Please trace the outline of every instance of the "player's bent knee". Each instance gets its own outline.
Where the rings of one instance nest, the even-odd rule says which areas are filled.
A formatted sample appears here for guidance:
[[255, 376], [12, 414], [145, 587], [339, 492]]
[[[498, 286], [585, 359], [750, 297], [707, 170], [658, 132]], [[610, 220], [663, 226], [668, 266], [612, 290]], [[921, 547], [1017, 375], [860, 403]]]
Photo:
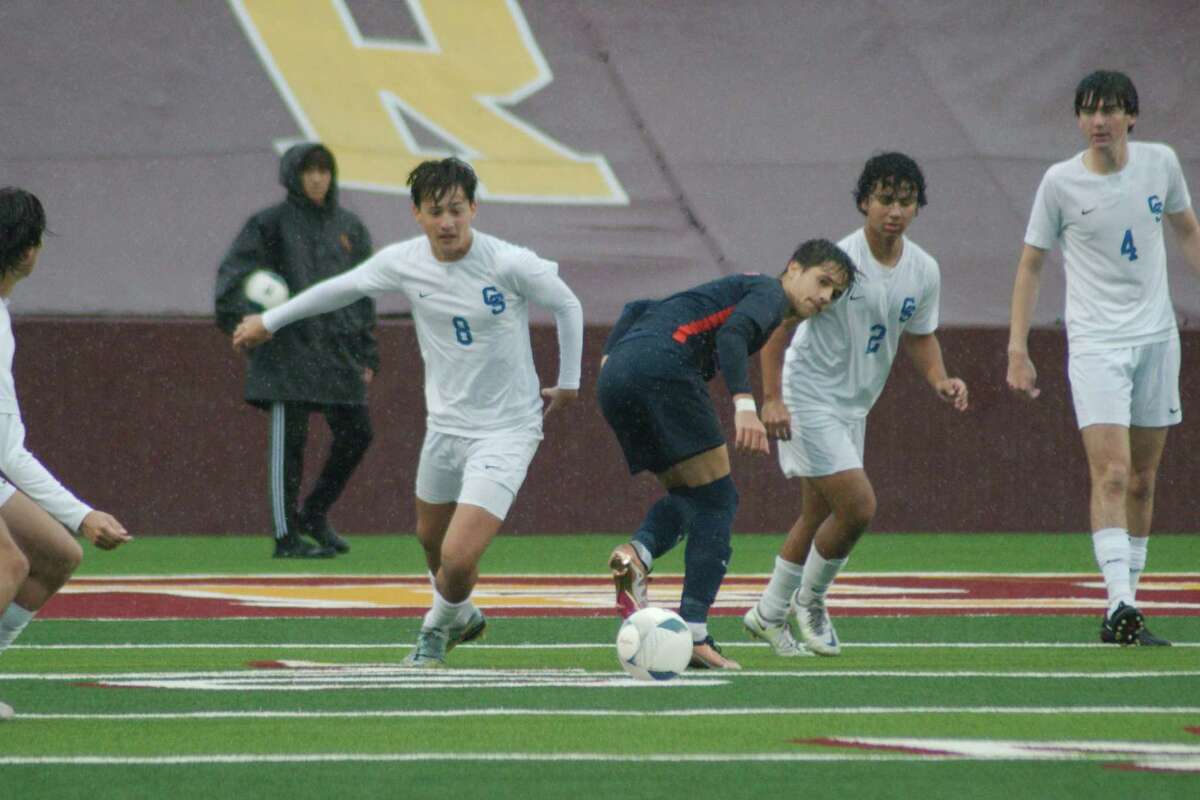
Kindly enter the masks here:
[[30, 570], [30, 562], [23, 552], [14, 546], [0, 553], [0, 575], [6, 585], [13, 587], [20, 587], [28, 577]]

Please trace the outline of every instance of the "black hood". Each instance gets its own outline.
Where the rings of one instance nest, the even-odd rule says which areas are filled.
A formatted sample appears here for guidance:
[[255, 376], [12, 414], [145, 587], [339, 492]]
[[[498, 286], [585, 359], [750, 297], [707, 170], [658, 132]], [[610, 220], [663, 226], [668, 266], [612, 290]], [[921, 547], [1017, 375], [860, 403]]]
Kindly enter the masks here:
[[279, 173], [279, 181], [286, 189], [290, 199], [310, 207], [317, 208], [303, 191], [300, 167], [307, 155], [314, 150], [321, 150], [328, 154], [332, 167], [332, 179], [325, 203], [321, 208], [330, 211], [338, 206], [337, 162], [330, 150], [320, 143], [302, 143], [290, 147], [281, 157]]

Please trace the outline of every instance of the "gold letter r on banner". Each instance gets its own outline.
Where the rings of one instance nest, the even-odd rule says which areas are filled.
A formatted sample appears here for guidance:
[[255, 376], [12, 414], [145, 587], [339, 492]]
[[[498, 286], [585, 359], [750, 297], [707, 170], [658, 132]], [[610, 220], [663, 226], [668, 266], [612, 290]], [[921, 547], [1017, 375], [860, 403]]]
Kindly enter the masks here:
[[[408, 8], [423, 36], [421, 42], [363, 38], [344, 0], [230, 0], [231, 6], [306, 137], [326, 143], [338, 157], [340, 181], [344, 186], [407, 193], [406, 175], [420, 161], [454, 153], [470, 161], [481, 179], [480, 196], [510, 202], [577, 204], [627, 204], [629, 200], [603, 156], [575, 152], [505, 109], [548, 84], [553, 77], [515, 0], [407, 0]], [[409, 122], [415, 121], [452, 147], [451, 151], [420, 146]]]

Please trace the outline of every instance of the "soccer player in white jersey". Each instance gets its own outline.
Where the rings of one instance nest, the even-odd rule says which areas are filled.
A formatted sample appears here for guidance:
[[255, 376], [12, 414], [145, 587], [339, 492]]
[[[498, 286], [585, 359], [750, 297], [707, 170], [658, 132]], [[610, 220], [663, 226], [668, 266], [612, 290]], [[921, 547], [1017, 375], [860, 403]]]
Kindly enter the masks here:
[[[8, 306], [15, 285], [33, 272], [39, 257], [47, 221], [42, 204], [35, 195], [17, 187], [0, 188], [0, 391], [0, 470], [7, 479], [0, 478], [0, 653], [12, 643], [42, 606], [64, 585], [81, 562], [83, 551], [70, 533], [77, 531], [99, 548], [110, 550], [130, 540], [130, 535], [115, 518], [78, 500], [25, 448], [25, 435], [12, 370], [15, 346]], [[0, 721], [12, 717], [13, 709], [0, 701]]]
[[[481, 557], [501, 525], [521, 485], [542, 435], [542, 419], [577, 399], [581, 369], [583, 322], [580, 302], [558, 275], [557, 265], [525, 249], [473, 229], [477, 178], [470, 166], [458, 158], [420, 163], [409, 176], [413, 215], [424, 235], [386, 247], [356, 268], [313, 287], [263, 315], [248, 317], [234, 333], [234, 347], [249, 348], [261, 343], [286, 324], [347, 305], [361, 298], [399, 291], [409, 298], [425, 370], [427, 429], [416, 477], [417, 536], [423, 547], [434, 587], [432, 608], [426, 613], [415, 649], [403, 660], [407, 666], [441, 667], [450, 648], [481, 635], [487, 623], [471, 599]], [[553, 311], [561, 354], [556, 386], [540, 390], [530, 346], [528, 308], [530, 300]]]
[[[820, 314], [790, 328], [780, 326], [761, 351], [764, 400], [762, 419], [769, 436], [779, 440], [779, 461], [785, 476], [800, 479], [802, 510], [783, 544], [766, 590], [742, 618], [748, 633], [769, 643], [777, 655], [838, 655], [841, 647], [826, 608], [825, 595], [876, 511], [876, 495], [862, 464], [866, 419], [882, 390], [898, 350], [903, 348], [938, 397], [962, 412], [968, 408], [968, 389], [961, 379], [948, 377], [937, 337], [940, 279], [937, 262], [904, 234], [926, 200], [924, 177], [914, 160], [899, 153], [883, 153], [868, 160], [858, 180], [854, 200], [866, 223], [838, 243], [859, 269], [854, 288]], [[797, 643], [787, 619], [794, 616], [801, 641]]]
[[1108, 605], [1099, 635], [1104, 643], [1169, 645], [1145, 629], [1144, 617], [1135, 604], [1137, 584], [1146, 562], [1156, 476], [1169, 428], [1182, 420], [1179, 385], [1180, 345], [1174, 311], [1169, 297], [1162, 220], [1167, 219], [1190, 266], [1200, 275], [1200, 231], [1177, 155], [1165, 144], [1128, 141], [1139, 112], [1136, 89], [1127, 75], [1101, 70], [1087, 75], [1075, 89], [1074, 112], [1088, 148], [1047, 170], [1036, 193], [1017, 269], [1012, 303], [1007, 375], [1008, 387], [1030, 399], [1038, 397], [1037, 373], [1028, 351], [1028, 336], [1046, 252], [1057, 242], [1062, 246], [1066, 279], [1066, 315], [1071, 393], [1089, 468], [1093, 551], [1107, 587]]

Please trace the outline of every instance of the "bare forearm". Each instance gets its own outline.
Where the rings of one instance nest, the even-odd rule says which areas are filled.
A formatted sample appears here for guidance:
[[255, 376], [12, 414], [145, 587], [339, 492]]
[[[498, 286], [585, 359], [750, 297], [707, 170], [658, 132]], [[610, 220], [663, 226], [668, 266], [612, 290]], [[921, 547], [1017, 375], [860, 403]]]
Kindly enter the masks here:
[[925, 335], [905, 335], [903, 339], [905, 349], [919, 374], [935, 389], [940, 383], [948, 378], [939, 341], [934, 333]]
[[770, 400], [782, 399], [782, 373], [785, 353], [794, 330], [794, 326], [784, 324], [776, 328], [760, 351], [760, 363], [764, 402]]
[[1025, 245], [1018, 266], [1014, 286], [1010, 317], [1010, 335], [1008, 347], [1009, 352], [1028, 353], [1028, 335], [1031, 327], [1033, 314], [1038, 298], [1042, 265], [1044, 258], [1044, 251]]

